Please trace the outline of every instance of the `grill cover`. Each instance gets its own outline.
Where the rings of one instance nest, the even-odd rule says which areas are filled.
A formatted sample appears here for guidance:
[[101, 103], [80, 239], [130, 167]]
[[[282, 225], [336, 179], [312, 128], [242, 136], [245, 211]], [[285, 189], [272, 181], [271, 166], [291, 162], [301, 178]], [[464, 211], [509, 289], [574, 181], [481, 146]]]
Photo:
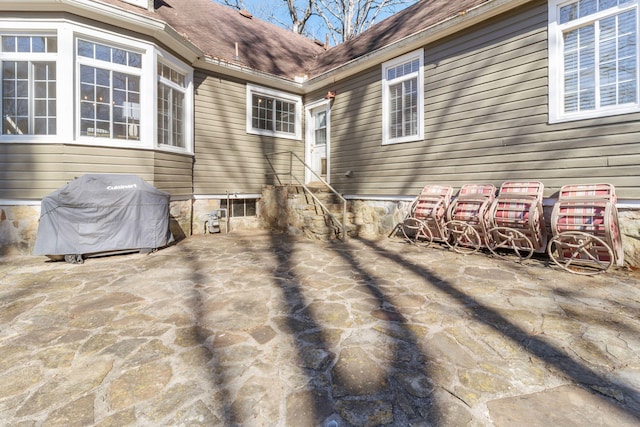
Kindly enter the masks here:
[[91, 254], [125, 250], [153, 249], [165, 246], [174, 239], [170, 231], [169, 194], [159, 190], [135, 175], [97, 174], [87, 174], [70, 182], [42, 199], [41, 212], [34, 250], [34, 255], [46, 255]]

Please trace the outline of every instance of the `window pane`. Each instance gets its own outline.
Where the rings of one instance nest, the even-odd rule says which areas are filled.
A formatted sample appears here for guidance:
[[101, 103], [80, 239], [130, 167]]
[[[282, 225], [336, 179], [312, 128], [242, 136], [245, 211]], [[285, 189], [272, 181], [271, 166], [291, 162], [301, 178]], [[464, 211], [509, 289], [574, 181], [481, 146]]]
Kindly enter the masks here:
[[615, 85], [609, 85], [605, 86], [601, 86], [601, 105], [604, 106], [615, 105], [617, 102], [617, 93]]
[[254, 94], [252, 98], [253, 99], [252, 116], [253, 127], [258, 129], [275, 131], [273, 124], [273, 108], [274, 100], [266, 97]]
[[619, 90], [618, 102], [622, 104], [623, 103], [637, 103], [637, 80], [625, 82], [620, 85]]
[[78, 40], [78, 55], [84, 57], [93, 58], [94, 54], [93, 50], [94, 48], [94, 44], [83, 40]]
[[247, 199], [245, 205], [245, 215], [248, 216], [256, 216], [256, 200], [252, 199]]
[[592, 14], [596, 12], [597, 10], [597, 1], [595, 0], [580, 0], [578, 3], [579, 16], [584, 17]]
[[17, 52], [31, 52], [31, 37], [25, 36], [18, 36], [17, 39]]
[[57, 53], [57, 38], [55, 37], [48, 37], [46, 38], [47, 48], [47, 52], [52, 53]]
[[127, 65], [127, 53], [125, 50], [113, 48], [113, 63], [118, 64]]
[[390, 100], [389, 110], [390, 138], [397, 138], [402, 136], [402, 112], [401, 108], [402, 104], [401, 100], [402, 94], [402, 84], [398, 84], [392, 86], [389, 88], [390, 92], [389, 96]]
[[2, 46], [3, 52], [15, 52], [16, 50], [16, 37], [14, 36], [3, 36], [2, 39]]
[[136, 53], [130, 52], [129, 53], [129, 58], [128, 65], [132, 67], [141, 68], [142, 66], [142, 55]]
[[95, 44], [95, 59], [110, 62], [112, 61], [111, 54], [111, 48], [107, 46], [99, 44]]

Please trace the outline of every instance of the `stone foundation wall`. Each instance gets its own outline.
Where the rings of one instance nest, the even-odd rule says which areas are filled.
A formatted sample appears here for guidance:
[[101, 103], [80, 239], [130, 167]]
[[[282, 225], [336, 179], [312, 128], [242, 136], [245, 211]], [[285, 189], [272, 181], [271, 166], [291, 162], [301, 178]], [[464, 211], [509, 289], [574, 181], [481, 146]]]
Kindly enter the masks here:
[[624, 252], [625, 264], [634, 268], [640, 268], [640, 210], [619, 210], [619, 220], [620, 230]]
[[[37, 205], [28, 205], [0, 206], [0, 255], [31, 255], [35, 243], [41, 209], [39, 202]], [[180, 240], [191, 234], [191, 200], [186, 200], [182, 201], [172, 201], [170, 204], [170, 213], [171, 217], [170, 228], [176, 240]]]
[[[198, 199], [193, 202], [193, 216], [191, 222], [193, 235], [202, 235], [205, 231], [205, 223], [208, 217], [208, 214], [213, 212], [218, 209], [226, 208], [226, 201], [223, 199]], [[248, 230], [261, 228], [262, 224], [259, 217], [235, 217], [233, 218], [228, 218], [228, 222], [225, 220], [220, 221], [220, 233], [232, 232], [234, 230]]]
[[176, 240], [181, 240], [192, 234], [192, 199], [176, 201], [170, 201], [170, 229], [173, 235]]
[[[258, 204], [258, 217], [230, 218], [229, 231], [264, 228], [316, 238], [327, 230], [315, 232], [309, 230], [325, 227], [324, 223], [320, 224], [317, 219], [308, 219], [312, 216], [306, 196], [288, 187], [273, 187], [269, 186], [264, 188], [263, 197]], [[412, 203], [404, 201], [387, 201], [349, 200], [348, 205], [349, 235], [373, 238], [387, 236], [406, 215]], [[40, 213], [40, 204], [35, 205], [0, 206], [0, 255], [15, 254], [30, 254], [35, 241]], [[180, 240], [192, 234], [203, 234], [207, 214], [223, 206], [220, 199], [197, 200], [172, 201], [170, 205], [171, 222], [170, 226], [175, 239]], [[640, 268], [640, 210], [620, 209], [619, 214], [620, 229], [625, 256], [625, 264], [633, 268]], [[550, 225], [550, 209], [545, 209], [546, 225]], [[221, 232], [227, 232], [227, 223], [221, 220]]]
[[0, 206], [0, 255], [30, 254], [33, 247], [34, 246], [41, 209], [39, 204], [35, 205]]

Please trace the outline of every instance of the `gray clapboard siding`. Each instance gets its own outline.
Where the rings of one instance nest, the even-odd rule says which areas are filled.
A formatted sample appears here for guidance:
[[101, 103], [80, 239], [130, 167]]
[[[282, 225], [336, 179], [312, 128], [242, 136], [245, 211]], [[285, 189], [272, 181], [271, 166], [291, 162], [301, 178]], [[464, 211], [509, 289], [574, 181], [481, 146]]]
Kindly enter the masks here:
[[157, 151], [154, 154], [154, 169], [153, 184], [159, 189], [168, 192], [173, 196], [191, 196], [193, 187], [192, 170], [193, 158], [191, 155]]
[[[621, 198], [640, 199], [640, 169], [636, 166], [640, 157], [640, 137], [637, 131], [638, 114], [634, 114], [553, 124], [548, 124], [547, 2], [539, 1], [461, 33], [425, 47], [425, 137], [423, 141], [382, 146], [381, 121], [381, 66], [373, 67], [330, 89], [338, 92], [332, 108], [332, 183], [345, 194], [414, 195], [427, 183], [447, 183], [458, 187], [467, 182], [487, 182], [499, 185], [506, 180], [541, 180], [545, 185], [547, 197], [555, 194], [561, 185], [573, 183], [610, 182], [615, 185]], [[342, 172], [353, 169], [353, 177], [347, 179]]]
[[0, 144], [1, 157], [0, 164], [0, 199], [40, 199], [75, 178], [87, 173], [112, 173], [137, 175], [164, 191], [179, 195], [190, 194], [192, 190], [191, 173], [192, 156], [187, 155], [149, 150], [141, 150], [65, 144], [21, 144]]
[[[264, 184], [275, 182], [265, 158], [265, 154], [283, 151], [295, 151], [302, 159], [304, 155], [304, 145], [302, 141], [249, 134], [246, 131], [246, 82], [223, 78], [219, 76], [198, 71], [195, 77], [196, 84], [195, 109], [195, 144], [196, 161], [194, 165], [194, 194], [219, 195], [227, 192], [248, 193], [260, 193]], [[280, 156], [274, 160], [274, 165], [280, 172], [289, 170], [289, 157]], [[302, 168], [296, 167], [297, 173], [302, 174]]]

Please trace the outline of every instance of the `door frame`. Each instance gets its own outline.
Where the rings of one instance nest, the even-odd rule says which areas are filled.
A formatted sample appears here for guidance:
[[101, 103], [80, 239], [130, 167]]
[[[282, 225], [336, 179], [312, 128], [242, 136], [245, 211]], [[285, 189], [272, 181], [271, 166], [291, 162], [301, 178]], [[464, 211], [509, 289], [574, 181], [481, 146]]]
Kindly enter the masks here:
[[[331, 101], [330, 99], [323, 99], [309, 104], [305, 106], [305, 163], [309, 165], [311, 164], [311, 144], [315, 142], [314, 123], [312, 119], [312, 110], [315, 110], [324, 107], [326, 114], [326, 168], [326, 176], [325, 180], [330, 184], [330, 151], [331, 145], [330, 141], [331, 129], [330, 123]], [[305, 167], [305, 183], [308, 183], [314, 180], [314, 177], [310, 171]]]

